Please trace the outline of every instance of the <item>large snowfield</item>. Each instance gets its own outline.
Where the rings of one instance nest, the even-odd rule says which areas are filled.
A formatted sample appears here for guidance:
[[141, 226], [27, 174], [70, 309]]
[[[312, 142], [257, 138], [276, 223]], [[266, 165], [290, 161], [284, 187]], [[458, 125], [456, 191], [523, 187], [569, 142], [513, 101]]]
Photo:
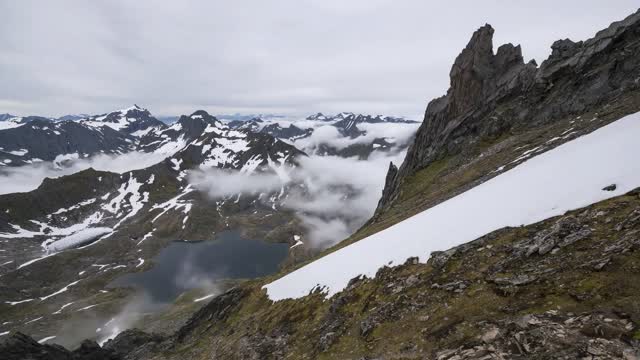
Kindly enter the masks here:
[[[636, 113], [535, 157], [504, 173], [468, 191], [380, 232], [319, 259], [265, 286], [270, 299], [275, 300], [304, 297], [315, 287], [323, 287], [329, 297], [344, 289], [350, 280], [359, 275], [373, 277], [379, 268], [388, 264], [398, 265], [404, 263], [408, 257], [417, 256], [424, 263], [432, 251], [442, 251], [473, 240], [498, 229], [508, 226], [517, 226], [530, 224], [625, 193], [640, 186], [640, 113]], [[612, 184], [618, 185], [615, 191], [604, 191], [603, 188]]]

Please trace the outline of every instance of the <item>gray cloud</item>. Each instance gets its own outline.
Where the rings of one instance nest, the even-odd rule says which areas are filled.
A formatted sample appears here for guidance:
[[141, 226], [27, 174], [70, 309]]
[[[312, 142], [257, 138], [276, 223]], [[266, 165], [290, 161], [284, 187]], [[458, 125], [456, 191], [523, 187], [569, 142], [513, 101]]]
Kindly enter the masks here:
[[329, 156], [299, 157], [300, 167], [281, 169], [287, 172], [286, 177], [276, 175], [272, 172], [265, 172], [251, 175], [216, 169], [195, 170], [190, 172], [189, 181], [197, 188], [214, 198], [233, 196], [239, 193], [256, 194], [260, 192], [278, 191], [285, 184], [304, 184], [305, 192], [296, 192], [294, 188], [282, 205], [287, 208], [294, 210], [306, 229], [306, 238], [312, 242], [308, 245], [316, 247], [326, 247], [346, 238], [369, 219], [373, 213], [383, 187], [389, 162], [401, 163], [405, 152], [392, 154], [384, 153], [374, 153], [367, 161], [354, 158], [344, 158]]
[[0, 51], [0, 113], [58, 115], [71, 112], [100, 113], [135, 102], [149, 108], [158, 115], [184, 113], [200, 107], [216, 113], [233, 111], [303, 113], [317, 111], [333, 112], [342, 111], [378, 112], [419, 117], [428, 100], [443, 93], [447, 89], [450, 64], [476, 28], [488, 22], [496, 28], [496, 45], [505, 42], [522, 43], [525, 58], [545, 59], [552, 41], [561, 38], [585, 39], [615, 20], [619, 20], [639, 7], [636, 0], [585, 0], [519, 2], [467, 0], [445, 5], [427, 1], [358, 0], [194, 1], [185, 2], [129, 1], [48, 1], [23, 0], [1, 2]]
[[119, 173], [123, 173], [134, 170], [146, 168], [163, 160], [167, 156], [163, 154], [136, 152], [135, 151], [119, 155], [106, 155], [102, 154], [94, 156], [90, 158], [78, 159], [65, 166], [60, 166], [55, 162], [46, 162], [36, 163], [18, 167], [3, 167], [0, 171], [0, 194], [31, 191], [37, 188], [45, 178], [55, 178], [72, 174], [90, 168], [101, 171], [109, 171]]

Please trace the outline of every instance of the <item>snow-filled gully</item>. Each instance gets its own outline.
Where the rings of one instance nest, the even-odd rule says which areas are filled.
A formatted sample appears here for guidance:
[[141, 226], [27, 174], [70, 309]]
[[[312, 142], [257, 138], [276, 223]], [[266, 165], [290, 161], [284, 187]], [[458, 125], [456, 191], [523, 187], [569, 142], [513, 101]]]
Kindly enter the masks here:
[[[471, 241], [500, 228], [530, 224], [625, 193], [640, 186], [640, 113], [636, 113], [544, 153], [531, 158], [519, 165], [468, 191], [393, 226], [321, 258], [265, 286], [270, 299], [275, 300], [304, 297], [315, 287], [323, 287], [328, 298], [345, 288], [349, 280], [359, 275], [373, 277], [380, 267], [387, 264], [402, 264], [408, 257], [417, 256], [423, 262], [427, 260], [431, 252], [444, 250]], [[616, 183], [617, 188], [613, 191], [603, 191], [603, 187]]]

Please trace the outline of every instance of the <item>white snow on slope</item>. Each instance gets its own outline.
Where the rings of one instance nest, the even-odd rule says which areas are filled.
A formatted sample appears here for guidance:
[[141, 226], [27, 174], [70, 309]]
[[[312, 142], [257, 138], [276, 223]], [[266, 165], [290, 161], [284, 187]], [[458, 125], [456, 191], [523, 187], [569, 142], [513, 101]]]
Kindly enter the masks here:
[[71, 302], [67, 303], [61, 306], [57, 311], [52, 313], [52, 315], [59, 314], [67, 307], [73, 304], [75, 302]]
[[147, 128], [142, 130], [138, 130], [134, 132], [131, 133], [132, 136], [140, 138], [144, 136], [153, 131], [158, 131], [162, 129], [159, 127], [149, 127]]
[[5, 303], [10, 305], [13, 306], [23, 303], [25, 303], [33, 301], [35, 299], [24, 299], [26, 300], [16, 301], [5, 301]]
[[51, 218], [51, 215], [57, 215], [74, 210], [87, 205], [93, 204], [96, 200], [94, 197], [93, 199], [89, 199], [81, 202], [68, 208], [61, 208], [55, 212], [47, 216]]
[[195, 299], [194, 302], [198, 302], [209, 299], [216, 295], [215, 293], [213, 294], [209, 294], [205, 296]]
[[15, 118], [11, 118], [4, 121], [0, 121], [0, 130], [4, 130], [19, 127], [25, 125], [25, 123], [22, 123], [22, 118], [20, 117], [13, 117]]
[[47, 251], [55, 252], [64, 250], [82, 245], [90, 242], [95, 239], [99, 237], [107, 234], [113, 232], [113, 229], [106, 227], [97, 227], [93, 228], [89, 228], [81, 230], [69, 236], [60, 239], [51, 243], [46, 246]]
[[[105, 114], [101, 116], [92, 117], [80, 120], [80, 123], [86, 126], [99, 129], [104, 126], [109, 127], [117, 131], [124, 129], [132, 123], [133, 123], [139, 120], [136, 118], [128, 118], [127, 113], [132, 110], [147, 111], [146, 109], [141, 108], [137, 106], [133, 106], [125, 109], [119, 110], [109, 114]], [[113, 116], [110, 119], [110, 121], [103, 121], [110, 115], [114, 113], [118, 113], [117, 117]], [[141, 130], [137, 131], [141, 133]]]
[[137, 212], [143, 208], [145, 203], [148, 202], [149, 193], [147, 192], [140, 193], [139, 190], [144, 183], [140, 183], [130, 172], [127, 184], [123, 183], [119, 189], [118, 194], [108, 204], [103, 206], [102, 209], [116, 215], [116, 218], [121, 216], [124, 212], [128, 211], [113, 228], [116, 229], [126, 220], [134, 216]]
[[168, 210], [175, 210], [182, 209], [187, 214], [191, 207], [189, 201], [185, 200], [179, 200], [184, 196], [196, 190], [191, 187], [191, 185], [187, 185], [182, 191], [182, 192], [175, 197], [163, 203], [159, 204], [156, 204], [149, 210], [162, 209], [162, 211], [152, 219], [152, 223], [165, 214]]
[[53, 293], [40, 298], [41, 302], [42, 301], [48, 300], [47, 299], [60, 294], [64, 292], [68, 291], [68, 288], [75, 285], [81, 281], [79, 280], [76, 281], [71, 283], [57, 291]]
[[[169, 138], [167, 138], [161, 142], [157, 149], [152, 152], [155, 154], [165, 155], [167, 157], [171, 156], [187, 147], [190, 144], [184, 139], [184, 135], [180, 135], [174, 142]], [[154, 144], [155, 143], [151, 143], [144, 145], [147, 146]], [[165, 131], [169, 129], [165, 129]]]
[[36, 322], [42, 319], [43, 318], [42, 316], [31, 320], [24, 323], [25, 325], [28, 324]]
[[38, 341], [39, 344], [42, 344], [50, 340], [52, 340], [56, 338], [58, 336], [49, 336], [47, 337], [46, 337]]
[[[640, 162], [637, 157], [640, 152], [640, 113], [636, 113], [528, 160], [520, 165], [466, 192], [391, 227], [323, 257], [265, 286], [270, 299], [275, 300], [304, 297], [316, 286], [324, 288], [328, 297], [333, 295], [345, 288], [349, 280], [359, 275], [373, 277], [380, 267], [387, 264], [402, 264], [408, 257], [416, 256], [426, 262], [431, 252], [444, 250], [471, 241], [500, 228], [531, 224], [609, 198], [621, 195], [640, 186]], [[618, 185], [615, 191], [601, 190], [611, 184]]]
[[49, 254], [33, 259], [32, 259], [24, 263], [17, 267], [17, 269], [21, 269], [22, 268], [30, 265], [34, 263], [47, 258], [56, 254]]
[[[31, 238], [40, 235], [47, 235], [51, 237], [56, 236], [67, 236], [82, 230], [93, 224], [99, 223], [102, 219], [104, 215], [100, 212], [97, 212], [86, 217], [81, 223], [77, 223], [64, 228], [59, 228], [49, 224], [35, 220], [29, 220], [41, 228], [37, 231], [33, 231], [24, 229], [17, 225], [9, 224], [16, 232], [14, 233], [0, 233], [0, 238]], [[45, 241], [44, 246], [49, 242]], [[46, 229], [48, 232], [44, 233]]]

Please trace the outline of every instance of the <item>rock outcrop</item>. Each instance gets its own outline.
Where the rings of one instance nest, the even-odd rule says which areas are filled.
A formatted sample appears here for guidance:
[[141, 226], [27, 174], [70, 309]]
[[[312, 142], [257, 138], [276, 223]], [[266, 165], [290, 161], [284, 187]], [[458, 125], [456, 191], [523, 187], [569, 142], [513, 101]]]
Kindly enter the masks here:
[[86, 340], [75, 351], [70, 351], [59, 345], [40, 344], [30, 337], [24, 334], [18, 332], [9, 335], [6, 339], [0, 340], [0, 357], [4, 360], [120, 360], [125, 358], [110, 350], [101, 348], [98, 344], [92, 341]]
[[538, 67], [534, 61], [525, 63], [519, 46], [508, 44], [500, 46], [494, 55], [492, 40], [494, 29], [488, 24], [476, 31], [466, 47], [456, 59], [450, 73], [450, 87], [445, 96], [433, 100], [428, 104], [423, 123], [418, 131], [403, 163], [395, 176], [388, 176], [376, 213], [377, 217], [388, 208], [399, 196], [403, 182], [417, 171], [446, 156], [459, 153], [466, 148], [483, 139], [496, 138], [514, 128], [533, 127], [552, 122], [566, 116], [582, 113], [591, 107], [611, 100], [640, 87], [640, 11], [622, 21], [616, 22], [587, 41], [575, 43], [568, 39], [555, 42], [552, 46], [552, 54]]

